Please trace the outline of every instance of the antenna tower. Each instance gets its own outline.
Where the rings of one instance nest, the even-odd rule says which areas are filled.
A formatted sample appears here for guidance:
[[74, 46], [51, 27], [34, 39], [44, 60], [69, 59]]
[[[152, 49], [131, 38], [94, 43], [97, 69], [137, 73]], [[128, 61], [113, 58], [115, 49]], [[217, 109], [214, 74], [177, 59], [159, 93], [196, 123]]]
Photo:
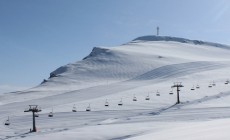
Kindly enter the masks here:
[[157, 27], [157, 36], [159, 36], [159, 27]]

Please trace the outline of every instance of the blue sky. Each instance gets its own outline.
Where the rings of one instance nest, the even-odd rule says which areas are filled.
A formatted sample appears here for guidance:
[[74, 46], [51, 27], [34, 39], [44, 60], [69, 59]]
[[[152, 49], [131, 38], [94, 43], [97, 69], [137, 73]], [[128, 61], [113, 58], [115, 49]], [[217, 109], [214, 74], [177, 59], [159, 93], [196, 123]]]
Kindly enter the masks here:
[[230, 1], [226, 0], [96, 0], [4, 0], [0, 0], [0, 93], [13, 90], [17, 90], [38, 85], [43, 79], [48, 78], [50, 72], [63, 65], [80, 60], [84, 57], [89, 54], [93, 47], [98, 46], [113, 46], [122, 44], [128, 42], [137, 37], [145, 35], [152, 35], [156, 34], [156, 27], [160, 26], [160, 35], [182, 37], [192, 39], [196, 39], [226, 44], [230, 44], [230, 17]]

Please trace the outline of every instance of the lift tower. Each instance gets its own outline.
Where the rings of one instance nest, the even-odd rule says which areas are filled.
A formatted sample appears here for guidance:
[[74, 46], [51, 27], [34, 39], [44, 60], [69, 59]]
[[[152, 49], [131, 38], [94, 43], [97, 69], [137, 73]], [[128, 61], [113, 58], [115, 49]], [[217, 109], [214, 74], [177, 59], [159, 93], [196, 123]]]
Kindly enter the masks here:
[[36, 128], [35, 119], [36, 116], [35, 113], [40, 112], [41, 112], [41, 109], [37, 107], [39, 106], [37, 105], [29, 105], [29, 109], [28, 109], [23, 112], [32, 112], [33, 124], [33, 128], [31, 132], [36, 132]]
[[170, 87], [172, 88], [176, 87], [177, 89], [177, 103], [175, 104], [179, 104], [180, 102], [179, 92], [181, 87], [185, 87], [180, 83], [182, 82], [175, 82], [173, 86]]

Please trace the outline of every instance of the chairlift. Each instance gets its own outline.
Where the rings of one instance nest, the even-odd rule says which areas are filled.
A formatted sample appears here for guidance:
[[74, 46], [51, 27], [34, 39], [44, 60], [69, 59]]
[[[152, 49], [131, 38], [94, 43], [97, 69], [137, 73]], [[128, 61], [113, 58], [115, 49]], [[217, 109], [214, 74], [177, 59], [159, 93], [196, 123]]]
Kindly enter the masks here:
[[212, 86], [216, 86], [216, 84], [213, 80]]
[[226, 80], [225, 84], [229, 84], [229, 80]]
[[86, 109], [86, 111], [91, 111], [90, 103], [89, 105]]
[[137, 101], [137, 99], [135, 95], [134, 94], [133, 101]]
[[5, 125], [8, 125], [6, 126], [10, 125], [9, 115], [8, 118], [5, 122]]
[[52, 112], [49, 113], [48, 117], [53, 117], [53, 109], [52, 107]]
[[212, 84], [208, 84], [210, 85], [207, 87], [212, 88]]
[[172, 90], [168, 93], [171, 95], [173, 95], [173, 90]]
[[199, 89], [201, 87], [198, 85], [197, 84], [196, 89]]
[[171, 92], [170, 90], [169, 95], [173, 95], [173, 88], [171, 88]]
[[156, 96], [160, 96], [160, 94], [158, 90], [157, 89]]
[[77, 112], [77, 110], [75, 104], [74, 105], [72, 109], [72, 112]]
[[195, 90], [194, 85], [191, 89], [191, 90]]
[[50, 112], [48, 116], [49, 117], [53, 117], [53, 112]]
[[106, 98], [105, 106], [108, 107], [109, 105], [108, 101], [107, 100]]
[[120, 106], [124, 105], [123, 104], [122, 99], [122, 97], [118, 104]]
[[150, 98], [149, 94], [148, 94], [145, 99], [146, 100], [150, 100]]

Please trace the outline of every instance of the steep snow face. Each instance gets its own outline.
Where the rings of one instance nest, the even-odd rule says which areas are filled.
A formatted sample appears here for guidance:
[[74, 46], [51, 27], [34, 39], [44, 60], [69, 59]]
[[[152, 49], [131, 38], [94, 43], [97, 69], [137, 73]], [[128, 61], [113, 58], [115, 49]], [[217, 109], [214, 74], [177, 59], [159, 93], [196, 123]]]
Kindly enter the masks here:
[[[230, 52], [228, 46], [214, 43], [210, 43], [201, 41], [191, 40], [180, 38], [171, 37], [153, 36], [143, 36], [145, 37], [140, 37], [129, 43], [121, 46], [107, 48], [103, 47], [95, 47], [90, 54], [81, 61], [65, 65], [52, 72], [49, 80], [41, 85], [40, 87], [48, 87], [53, 85], [55, 86], [60, 85], [59, 88], [63, 86], [70, 86], [75, 89], [102, 84], [109, 83], [119, 82], [132, 79], [138, 79], [134, 77], [136, 77], [144, 74], [150, 71], [154, 71], [165, 69], [163, 68], [170, 69], [171, 64], [176, 64], [187, 63], [194, 62], [193, 64], [197, 63], [198, 64], [192, 68], [196, 68], [202, 60], [201, 66], [205, 66], [209, 67], [214, 61], [216, 66], [218, 62], [224, 64], [224, 61], [228, 61]], [[151, 77], [145, 77], [150, 80], [151, 80]], [[206, 61], [212, 61], [211, 63]]]
[[[112, 94], [127, 89], [137, 87], [136, 85], [132, 86], [122, 86], [126, 82], [141, 82], [138, 86], [142, 85], [144, 81], [153, 81], [157, 82], [167, 80], [173, 81], [181, 77], [192, 75], [197, 73], [210, 71], [212, 70], [224, 68], [229, 66], [230, 52], [224, 45], [213, 45], [208, 45], [208, 43], [198, 44], [190, 43], [185, 39], [169, 37], [148, 36], [146, 37], [141, 37], [121, 46], [109, 47], [95, 47], [89, 55], [82, 60], [77, 62], [68, 64], [59, 68], [51, 73], [51, 77], [40, 85], [34, 88], [13, 94], [9, 94], [5, 97], [2, 98], [2, 104], [13, 102], [16, 97], [18, 101], [23, 101], [32, 99], [36, 99], [48, 96], [62, 94], [62, 93], [71, 92], [87, 88], [93, 88], [89, 91], [93, 93], [94, 87], [114, 84], [118, 84], [112, 87], [116, 90], [109, 92]], [[94, 94], [90, 94], [93, 98], [100, 95], [98, 94]], [[102, 90], [100, 96], [107, 95]], [[14, 95], [20, 95], [20, 100]], [[182, 44], [181, 40], [185, 40]], [[65, 102], [69, 102], [68, 98]], [[153, 37], [155, 41], [151, 40]]]

